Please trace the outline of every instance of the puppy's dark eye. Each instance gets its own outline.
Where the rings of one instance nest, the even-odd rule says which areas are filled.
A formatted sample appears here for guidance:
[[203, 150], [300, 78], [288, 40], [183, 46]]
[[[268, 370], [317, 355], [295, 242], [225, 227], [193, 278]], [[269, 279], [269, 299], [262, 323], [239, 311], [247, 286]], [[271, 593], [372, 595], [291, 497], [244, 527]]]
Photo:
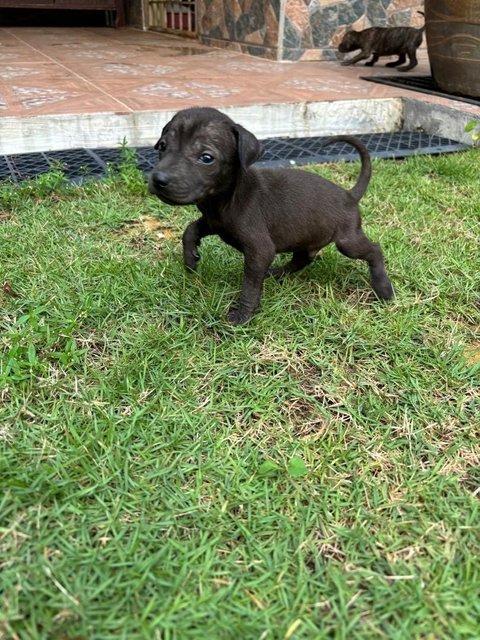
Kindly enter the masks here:
[[214, 162], [214, 157], [210, 154], [205, 152], [200, 155], [199, 160], [204, 164], [210, 164]]

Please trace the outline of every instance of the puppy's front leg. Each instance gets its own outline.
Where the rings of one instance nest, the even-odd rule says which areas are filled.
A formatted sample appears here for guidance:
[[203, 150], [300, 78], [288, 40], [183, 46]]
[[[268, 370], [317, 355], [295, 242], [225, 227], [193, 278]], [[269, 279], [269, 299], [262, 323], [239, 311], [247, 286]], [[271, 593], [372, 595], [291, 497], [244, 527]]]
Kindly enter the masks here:
[[244, 249], [244, 277], [239, 298], [236, 304], [233, 305], [229, 311], [227, 317], [228, 321], [235, 325], [242, 324], [249, 320], [259, 305], [262, 289], [262, 285], [268, 270], [275, 256], [275, 248], [273, 243], [270, 242], [260, 245], [260, 250], [256, 247], [252, 247], [248, 249]]
[[340, 63], [344, 66], [347, 66], [352, 65], [356, 63], [361, 60], [366, 59], [370, 57], [371, 53], [370, 51], [366, 52], [362, 50], [360, 53], [351, 59], [345, 60]]
[[202, 238], [214, 233], [204, 216], [189, 224], [185, 230], [182, 238], [183, 246], [183, 257], [185, 266], [191, 270], [196, 270], [197, 264], [200, 257], [198, 249]]

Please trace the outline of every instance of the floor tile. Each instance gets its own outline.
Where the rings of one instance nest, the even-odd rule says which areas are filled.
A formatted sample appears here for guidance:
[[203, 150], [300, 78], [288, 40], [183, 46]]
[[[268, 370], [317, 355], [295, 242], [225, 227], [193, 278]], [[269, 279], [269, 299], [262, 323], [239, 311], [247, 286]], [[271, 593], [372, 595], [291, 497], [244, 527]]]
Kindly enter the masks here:
[[[190, 38], [132, 29], [94, 28], [53, 28], [16, 27], [0, 29], [0, 116], [29, 117], [35, 115], [132, 113], [179, 109], [193, 104], [219, 107], [286, 104], [359, 99], [377, 99], [408, 96], [418, 100], [459, 106], [464, 112], [480, 113], [478, 108], [449, 100], [392, 87], [364, 81], [361, 76], [395, 74], [396, 70], [382, 66], [341, 66], [339, 62], [277, 62], [249, 56], [233, 50], [209, 48]], [[426, 50], [420, 50], [420, 64], [409, 73], [415, 75], [430, 75]]]

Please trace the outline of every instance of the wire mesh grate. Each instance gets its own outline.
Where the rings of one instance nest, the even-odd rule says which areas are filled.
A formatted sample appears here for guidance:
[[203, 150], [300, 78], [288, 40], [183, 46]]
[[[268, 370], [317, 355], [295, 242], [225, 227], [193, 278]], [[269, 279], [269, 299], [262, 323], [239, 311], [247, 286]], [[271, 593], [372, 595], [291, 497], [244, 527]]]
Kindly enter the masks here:
[[0, 157], [0, 180], [11, 178], [12, 176], [11, 166], [10, 166], [5, 157]]
[[[56, 167], [61, 168], [68, 179], [74, 181], [81, 181], [90, 177], [101, 177], [106, 175], [109, 165], [117, 166], [123, 162], [125, 150], [119, 147], [115, 149], [79, 149], [0, 156], [0, 179], [10, 178], [16, 181], [32, 178], [47, 172]], [[264, 154], [258, 162], [257, 166], [284, 166], [331, 162], [341, 160], [349, 161], [358, 159], [358, 153], [350, 144], [339, 142], [325, 146], [328, 137], [304, 137], [300, 138], [271, 138], [263, 140]], [[420, 132], [401, 131], [397, 132], [362, 134], [356, 135], [366, 146], [372, 157], [391, 158], [402, 158], [415, 154], [438, 154], [464, 150], [467, 146], [456, 141]], [[143, 172], [148, 173], [155, 165], [157, 153], [151, 146], [127, 149], [135, 152], [136, 164]]]
[[[324, 146], [328, 137], [312, 137], [311, 138], [279, 139], [271, 139], [263, 141], [266, 151], [258, 163], [262, 166], [279, 166], [291, 164], [306, 164], [358, 159], [358, 153], [349, 143], [337, 142]], [[466, 148], [465, 144], [452, 140], [419, 132], [402, 131], [394, 132], [354, 135], [364, 143], [372, 157], [391, 158], [402, 158], [415, 154], [437, 154], [458, 151]], [[288, 155], [284, 152], [288, 147]]]

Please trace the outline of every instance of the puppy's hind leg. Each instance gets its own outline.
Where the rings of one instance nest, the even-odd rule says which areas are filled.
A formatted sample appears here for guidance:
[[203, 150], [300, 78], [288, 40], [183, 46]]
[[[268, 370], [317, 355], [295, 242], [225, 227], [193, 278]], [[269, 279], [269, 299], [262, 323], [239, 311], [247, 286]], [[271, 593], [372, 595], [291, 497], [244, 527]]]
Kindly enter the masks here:
[[302, 269], [312, 262], [317, 252], [315, 251], [311, 252], [307, 251], [297, 251], [294, 252], [290, 261], [283, 265], [271, 268], [268, 271], [268, 275], [278, 279], [285, 275], [293, 273]]
[[386, 272], [382, 252], [379, 245], [370, 241], [365, 235], [361, 229], [353, 231], [352, 235], [347, 236], [335, 241], [338, 250], [348, 257], [355, 259], [362, 259], [367, 261], [370, 269], [371, 281], [372, 287], [379, 298], [386, 299], [392, 298], [394, 294], [392, 286]]
[[385, 67], [397, 67], [397, 66], [405, 63], [406, 59], [406, 55], [404, 53], [400, 54], [399, 55], [398, 60], [390, 62], [386, 64], [385, 63]]

